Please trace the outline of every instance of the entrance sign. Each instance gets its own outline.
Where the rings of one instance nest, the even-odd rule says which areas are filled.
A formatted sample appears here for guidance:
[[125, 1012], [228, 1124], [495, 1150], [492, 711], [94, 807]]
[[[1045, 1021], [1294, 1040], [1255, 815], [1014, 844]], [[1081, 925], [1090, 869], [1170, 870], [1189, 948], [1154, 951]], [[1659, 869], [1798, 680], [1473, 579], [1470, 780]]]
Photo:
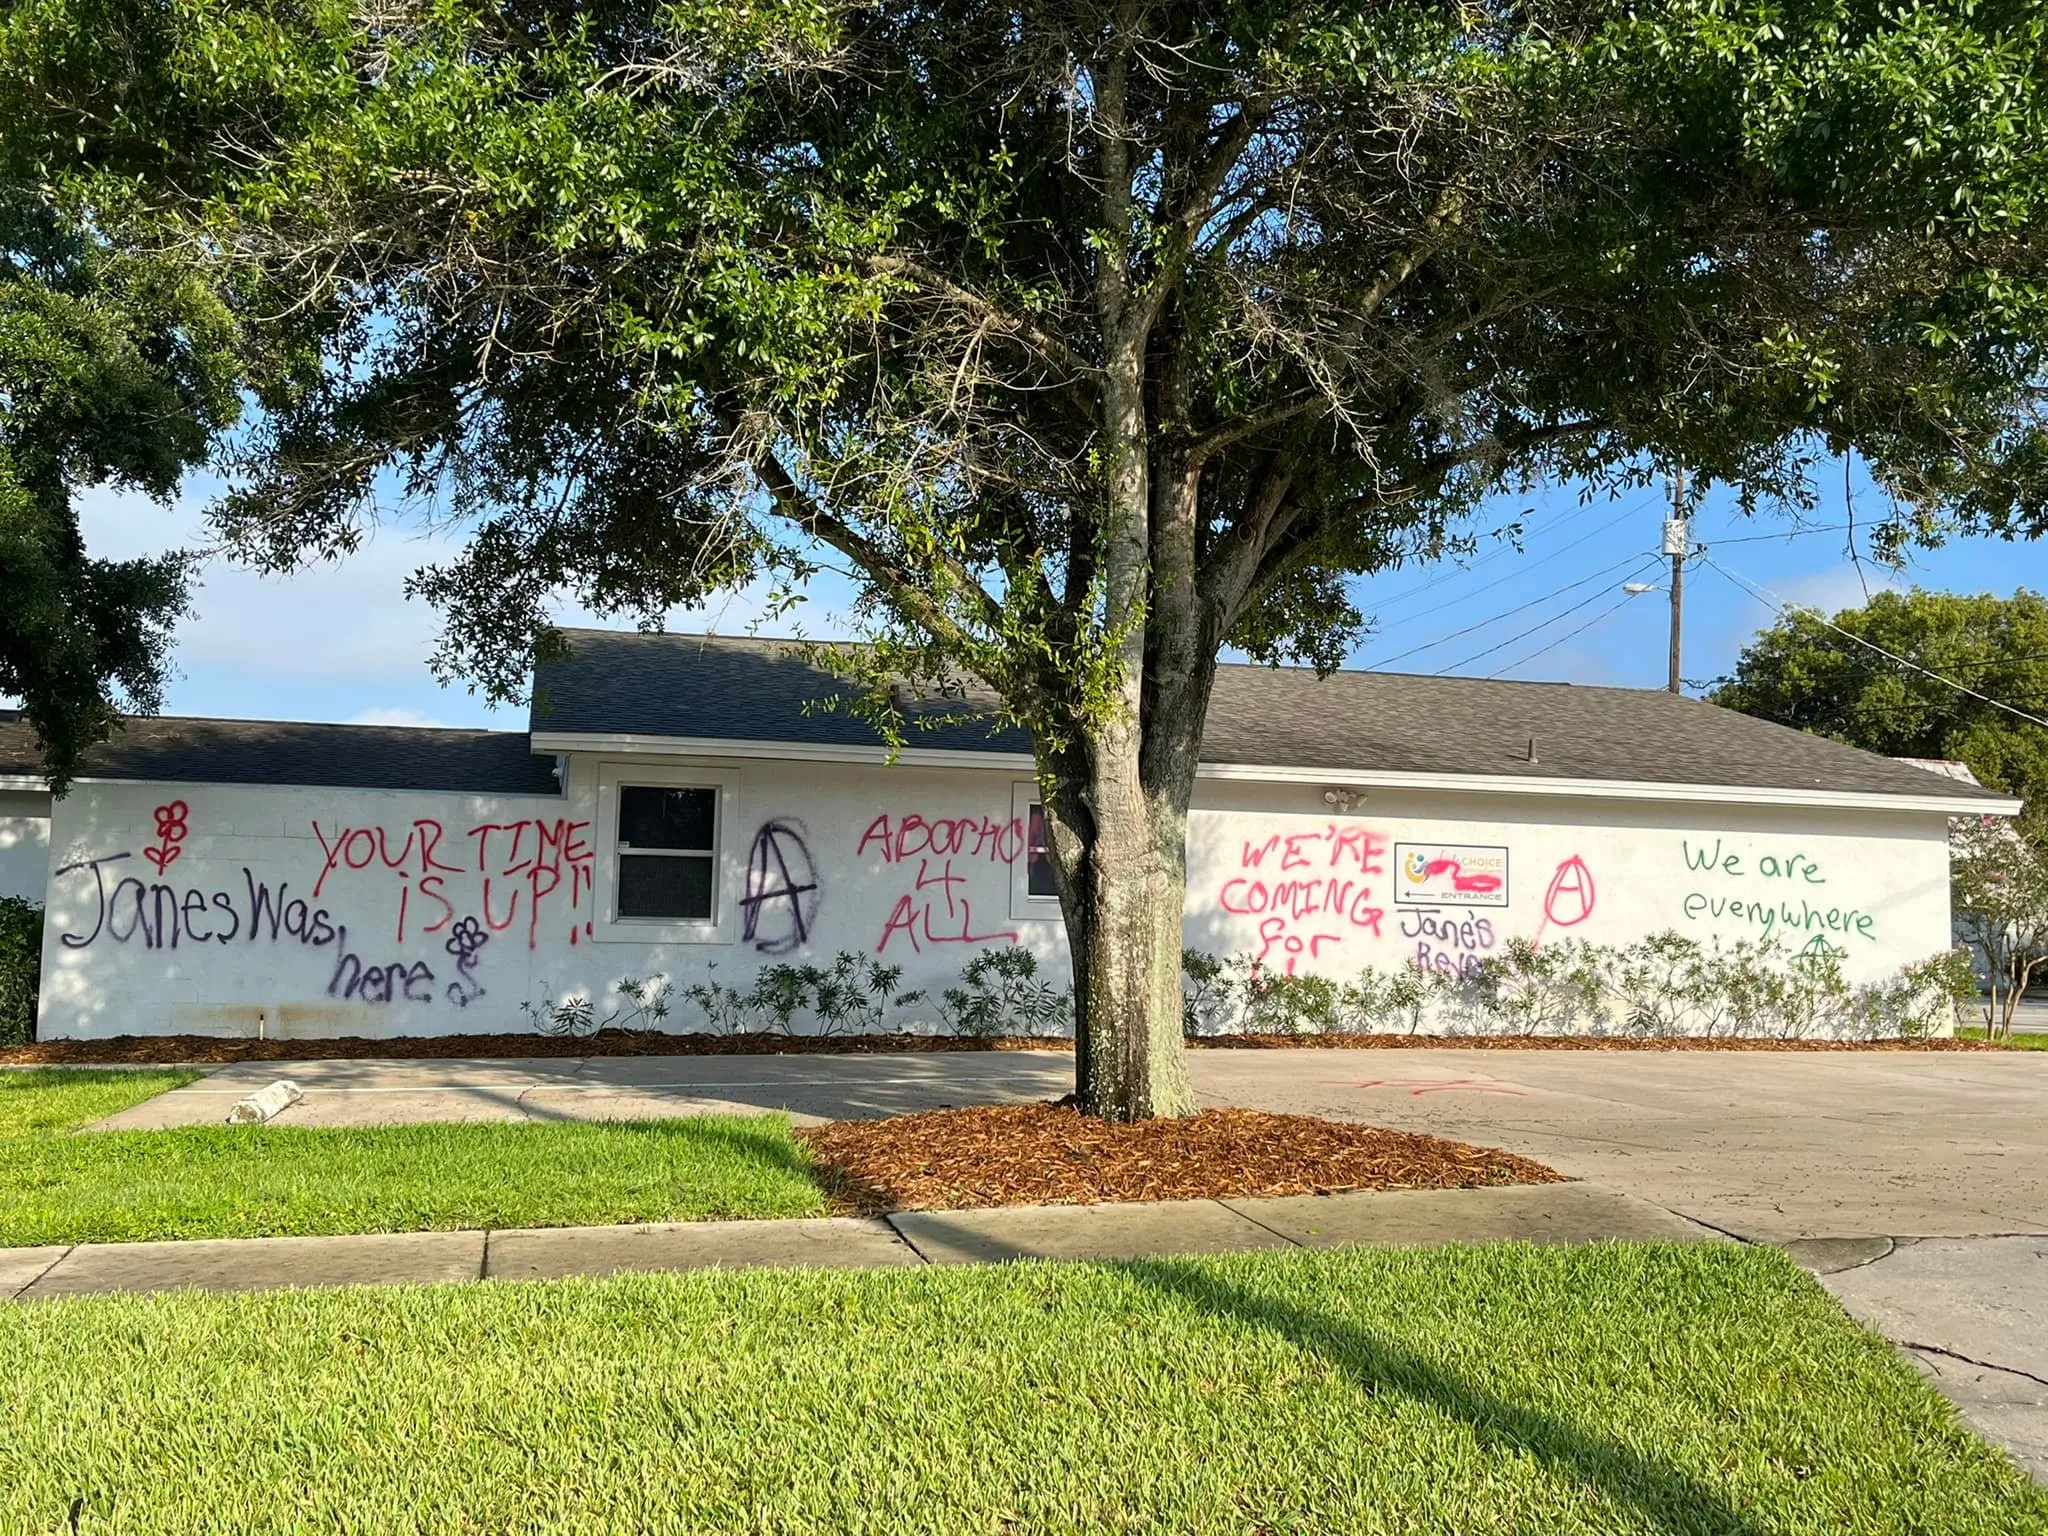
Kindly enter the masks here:
[[1400, 905], [1501, 907], [1509, 906], [1508, 849], [1503, 846], [1487, 846], [1401, 843], [1395, 844], [1395, 900]]

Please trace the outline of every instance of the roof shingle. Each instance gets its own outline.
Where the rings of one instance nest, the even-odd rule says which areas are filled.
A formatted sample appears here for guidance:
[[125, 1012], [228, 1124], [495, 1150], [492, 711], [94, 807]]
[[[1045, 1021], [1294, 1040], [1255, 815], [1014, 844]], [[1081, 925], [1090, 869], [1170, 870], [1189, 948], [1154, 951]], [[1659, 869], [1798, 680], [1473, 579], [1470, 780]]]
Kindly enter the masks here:
[[[1307, 669], [1225, 664], [1217, 674], [1201, 755], [1204, 763], [1374, 773], [1543, 779], [2003, 799], [1961, 783], [1935, 787], [1918, 767], [1664, 691], [1346, 670], [1321, 679]], [[572, 629], [568, 659], [539, 669], [531, 725], [536, 732], [876, 746], [881, 739], [858, 715], [817, 707], [846, 693], [833, 676], [793, 653], [787, 641]], [[1025, 733], [970, 722], [911, 733], [908, 747], [1028, 753]]]
[[[359, 788], [452, 790], [483, 794], [559, 794], [552, 758], [534, 757], [526, 733], [433, 728], [166, 717], [129, 717], [118, 735], [88, 752], [80, 776], [90, 778], [233, 784], [290, 784]], [[42, 768], [31, 731], [17, 711], [0, 711], [0, 775], [39, 775]]]

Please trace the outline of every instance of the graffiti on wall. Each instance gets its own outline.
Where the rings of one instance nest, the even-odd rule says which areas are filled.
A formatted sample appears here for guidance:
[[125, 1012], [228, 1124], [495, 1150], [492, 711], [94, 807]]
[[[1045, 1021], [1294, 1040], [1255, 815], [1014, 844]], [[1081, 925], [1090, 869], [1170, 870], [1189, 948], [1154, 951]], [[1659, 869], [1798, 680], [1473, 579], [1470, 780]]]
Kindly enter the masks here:
[[1542, 905], [1542, 916], [1532, 943], [1539, 946], [1549, 929], [1574, 927], [1591, 917], [1596, 907], [1597, 889], [1593, 874], [1583, 857], [1574, 854], [1559, 862], [1547, 883]]
[[964, 869], [1002, 869], [1006, 900], [1009, 870], [1026, 852], [1025, 830], [1021, 818], [998, 821], [988, 817], [932, 818], [912, 811], [893, 818], [887, 812], [874, 818], [857, 841], [856, 857], [878, 855], [886, 866], [909, 874], [909, 886], [898, 895], [883, 921], [875, 953], [885, 953], [899, 936], [918, 954], [929, 945], [972, 945], [1020, 940], [1017, 930], [977, 925]]
[[[77, 859], [55, 870], [52, 883], [80, 882], [70, 893], [86, 919], [58, 934], [59, 945], [77, 951], [108, 943], [171, 951], [193, 946], [291, 947], [332, 952], [327, 995], [347, 1002], [469, 1005], [486, 993], [477, 965], [493, 933], [522, 932], [529, 949], [537, 947], [543, 923], [566, 914], [571, 944], [589, 936], [594, 859], [585, 835], [589, 823], [562, 818], [476, 824], [453, 838], [440, 820], [419, 817], [402, 827], [310, 824], [321, 862], [307, 895], [293, 895], [292, 881], [262, 879], [244, 865], [237, 880], [170, 882], [163, 876], [178, 859], [192, 827], [188, 803], [174, 800], [152, 811], [156, 842], [140, 851], [158, 878], [132, 874], [133, 849]], [[328, 894], [331, 882], [341, 894], [369, 883], [380, 898], [396, 890], [394, 929], [388, 949], [349, 926]], [[436, 938], [447, 961], [404, 953], [425, 938]]]
[[587, 820], [558, 817], [477, 823], [452, 834], [437, 818], [416, 818], [399, 830], [381, 825], [311, 825], [324, 859], [311, 896], [318, 901], [331, 880], [345, 890], [369, 883], [382, 894], [396, 893], [395, 941], [403, 946], [414, 933], [430, 936], [443, 932], [463, 909], [478, 912], [490, 933], [522, 930], [529, 950], [537, 949], [543, 924], [567, 919], [567, 936], [572, 945], [590, 937], [595, 864]]
[[1400, 935], [1413, 942], [1413, 963], [1417, 969], [1465, 977], [1478, 973], [1483, 957], [1495, 948], [1498, 934], [1491, 919], [1466, 913], [1445, 912], [1438, 909], [1410, 908], [1400, 914]]
[[1384, 876], [1388, 842], [1364, 827], [1331, 823], [1321, 829], [1241, 841], [1239, 873], [1222, 882], [1215, 896], [1226, 913], [1256, 919], [1259, 947], [1254, 957], [1258, 965], [1277, 964], [1292, 975], [1303, 961], [1317, 960], [1354, 933], [1380, 937], [1386, 910], [1376, 897], [1373, 878]]
[[1730, 847], [1718, 836], [1710, 845], [1681, 838], [1680, 855], [1692, 883], [1680, 907], [1688, 921], [1751, 933], [1762, 940], [1776, 939], [1800, 946], [1802, 953], [1814, 957], [1846, 953], [1841, 942], [1853, 936], [1877, 943], [1874, 914], [1855, 907], [1827, 901], [1825, 895], [1807, 889], [1828, 884], [1823, 866], [1802, 850], [1782, 848], [1761, 854]]
[[821, 896], [821, 886], [803, 823], [792, 818], [777, 818], [764, 822], [757, 830], [750, 849], [745, 890], [740, 902], [743, 918], [743, 939], [761, 953], [772, 955], [788, 954], [807, 943], [816, 919]]
[[1450, 906], [1506, 907], [1509, 903], [1508, 854], [1507, 847], [1398, 843], [1395, 848], [1396, 869], [1395, 898], [1397, 904], [1435, 907]]
[[180, 854], [188, 829], [189, 807], [183, 800], [175, 800], [154, 808], [152, 815], [158, 841], [154, 846], [143, 848], [143, 856], [154, 865], [160, 878]]

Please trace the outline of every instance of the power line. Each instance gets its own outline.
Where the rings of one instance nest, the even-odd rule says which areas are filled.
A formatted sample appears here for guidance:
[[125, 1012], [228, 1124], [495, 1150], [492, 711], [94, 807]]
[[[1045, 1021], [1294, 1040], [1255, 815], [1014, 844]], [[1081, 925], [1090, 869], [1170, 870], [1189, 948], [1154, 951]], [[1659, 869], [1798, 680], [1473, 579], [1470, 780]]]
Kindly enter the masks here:
[[[1636, 503], [1609, 521], [1585, 533], [1564, 546], [1485, 585], [1462, 595], [1468, 599], [1483, 594], [1557, 559], [1633, 517], [1657, 498], [1652, 497]], [[1373, 604], [1375, 615], [1382, 613], [1409, 598], [1441, 586], [1518, 550], [1507, 546], [1482, 557], [1471, 564], [1448, 572]], [[1590, 503], [1566, 516], [1560, 523], [1572, 521], [1592, 508]]]
[[1413, 647], [1397, 655], [1375, 662], [1378, 667], [1389, 667], [1407, 658], [1483, 629], [1534, 606], [1545, 603], [1632, 564], [1640, 564], [1645, 556], [1639, 553], [1616, 562], [1610, 566], [1481, 621]]
[[[1600, 600], [1602, 593], [1596, 592], [1584, 600], [1528, 628], [1443, 669], [1446, 672], [1455, 672], [1459, 669], [1520, 641]], [[1660, 556], [1640, 556], [1629, 574], [1633, 575], [1659, 562]]]
[[[1815, 608], [1802, 608], [1820, 623], [1855, 643], [1948, 687], [2030, 723], [2048, 727], [2048, 719], [2031, 713], [1991, 697], [1862, 638], [1836, 624]], [[1701, 561], [1781, 614], [1793, 608], [1766, 588], [1739, 576], [1702, 554]]]
[[1628, 594], [1590, 620], [1534, 651], [1527, 654], [1489, 674], [1488, 679], [1497, 678], [1545, 654], [1599, 624], [1625, 606], [1635, 594]]
[[1852, 527], [1836, 526], [1797, 528], [1779, 533], [1759, 534], [1699, 541], [1702, 545], [1710, 547], [1789, 539], [1826, 533], [1840, 533], [1853, 531]]

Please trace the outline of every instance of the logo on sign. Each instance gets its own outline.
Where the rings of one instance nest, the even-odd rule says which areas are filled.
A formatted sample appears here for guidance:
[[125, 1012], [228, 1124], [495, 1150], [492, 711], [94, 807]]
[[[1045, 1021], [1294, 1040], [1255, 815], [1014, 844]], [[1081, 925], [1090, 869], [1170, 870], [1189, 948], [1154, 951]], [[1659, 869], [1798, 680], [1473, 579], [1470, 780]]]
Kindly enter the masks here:
[[1506, 907], [1509, 903], [1508, 870], [1508, 848], [1495, 846], [1396, 844], [1396, 903], [1409, 905]]

